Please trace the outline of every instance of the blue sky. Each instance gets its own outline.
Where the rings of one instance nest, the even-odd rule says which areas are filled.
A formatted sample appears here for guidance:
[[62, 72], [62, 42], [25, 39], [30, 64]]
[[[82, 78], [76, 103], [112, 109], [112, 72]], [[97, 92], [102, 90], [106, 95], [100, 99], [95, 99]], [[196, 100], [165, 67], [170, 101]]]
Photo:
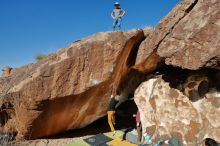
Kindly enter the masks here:
[[[114, 0], [0, 0], [0, 68], [7, 65], [13, 67], [17, 67], [34, 62], [37, 54], [41, 53], [48, 54], [68, 45], [73, 41], [100, 31], [111, 31], [112, 21], [110, 14], [113, 8]], [[125, 31], [133, 28], [142, 28], [146, 26], [155, 26], [161, 18], [162, 18], [181, 0], [119, 0], [123, 9], [126, 10], [126, 14], [123, 20], [122, 26]]]

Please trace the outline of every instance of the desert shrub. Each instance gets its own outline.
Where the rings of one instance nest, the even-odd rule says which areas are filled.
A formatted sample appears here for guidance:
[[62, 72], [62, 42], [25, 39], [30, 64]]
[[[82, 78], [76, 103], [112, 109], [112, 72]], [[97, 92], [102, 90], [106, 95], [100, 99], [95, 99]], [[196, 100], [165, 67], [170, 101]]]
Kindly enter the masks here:
[[39, 61], [47, 57], [47, 55], [43, 54], [37, 54], [36, 59], [38, 61]]

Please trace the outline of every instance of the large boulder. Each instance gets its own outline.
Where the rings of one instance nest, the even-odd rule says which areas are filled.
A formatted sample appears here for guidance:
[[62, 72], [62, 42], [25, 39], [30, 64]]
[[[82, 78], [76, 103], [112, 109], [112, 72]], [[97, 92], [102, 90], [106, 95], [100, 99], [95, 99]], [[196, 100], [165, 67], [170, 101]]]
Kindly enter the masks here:
[[153, 136], [154, 141], [176, 137], [182, 141], [184, 145], [191, 146], [200, 145], [204, 138], [209, 137], [213, 138], [220, 141], [220, 117], [219, 119], [220, 111], [220, 98], [216, 96], [216, 91], [211, 92], [207, 94], [207, 98], [203, 98], [195, 100], [190, 100], [189, 97], [184, 94], [178, 90], [170, 87], [169, 83], [164, 81], [161, 77], [156, 77], [142, 83], [135, 92], [135, 101], [141, 114], [141, 118], [143, 133], [147, 133]]
[[[161, 20], [157, 26], [141, 45], [137, 55], [136, 64], [136, 68], [142, 71], [148, 71], [150, 67], [156, 67], [159, 62], [165, 60], [166, 65], [170, 65], [177, 66], [183, 68], [195, 70], [204, 67], [220, 68], [219, 62], [220, 54], [220, 13], [220, 5], [219, 0], [185, 0], [179, 3], [165, 18]], [[154, 66], [150, 62], [154, 62]]]
[[113, 32], [99, 33], [81, 40], [77, 41], [40, 61], [36, 63], [30, 64], [23, 67], [12, 70], [9, 76], [0, 78], [0, 132], [11, 132], [17, 134], [17, 139], [28, 138], [34, 139], [37, 138], [51, 135], [71, 129], [82, 128], [98, 119], [106, 114], [107, 106], [110, 100], [110, 96], [111, 92], [116, 92], [118, 86], [122, 77], [126, 74], [129, 67], [133, 65], [135, 61], [132, 61], [132, 53], [137, 52], [138, 47], [145, 37], [142, 30], [134, 30], [126, 32], [121, 31]]
[[[164, 18], [160, 22], [150, 33], [146, 39], [141, 44], [137, 54], [135, 66], [133, 68], [139, 71], [146, 73], [152, 72], [156, 70], [164, 70], [163, 66], [177, 67], [188, 70], [185, 72], [190, 72], [190, 70], [196, 70], [214, 68], [218, 70], [220, 69], [220, 20], [220, 5], [219, 0], [185, 0], [181, 2]], [[135, 91], [135, 100], [138, 107], [141, 112], [141, 119], [143, 126], [143, 131], [153, 135], [156, 141], [157, 140], [164, 137], [168, 138], [173, 137], [179, 137], [187, 145], [199, 145], [205, 137], [210, 137], [220, 141], [220, 117], [220, 99], [215, 95], [218, 95], [217, 91], [207, 94], [206, 92], [210, 90], [206, 81], [207, 80], [201, 81], [201, 86], [197, 85], [194, 86], [195, 81], [188, 84], [186, 82], [184, 88], [185, 94], [176, 89], [171, 88], [171, 85], [159, 78], [159, 84], [156, 83], [158, 79], [152, 79], [144, 83]], [[218, 81], [214, 79], [213, 84], [216, 84], [219, 91]], [[175, 76], [170, 75], [171, 80], [175, 81], [176, 80]], [[205, 94], [207, 98], [198, 96], [201, 94]], [[190, 89], [188, 88], [193, 86], [197, 89]], [[210, 72], [210, 77], [215, 75]]]
[[[36, 63], [30, 64], [20, 68], [13, 69], [6, 75], [0, 79], [0, 132], [11, 132], [17, 134], [17, 138], [37, 138], [52, 135], [70, 129], [81, 128], [91, 123], [105, 115], [109, 101], [110, 94], [118, 92], [124, 96], [130, 96], [135, 88], [142, 80], [146, 79], [146, 74], [162, 68], [167, 65], [176, 66], [186, 69], [195, 70], [202, 68], [211, 68], [220, 69], [219, 61], [220, 53], [220, 24], [219, 20], [220, 14], [220, 5], [219, 0], [184, 0], [178, 4], [165, 18], [161, 20], [157, 27], [153, 29], [135, 30], [126, 32], [120, 31], [113, 32], [99, 33], [73, 43], [69, 46], [54, 53]], [[202, 111], [195, 107], [190, 99], [198, 100], [194, 96], [195, 92], [189, 89], [185, 95], [172, 89], [165, 83], [161, 79], [161, 90], [165, 90], [164, 99], [155, 97], [155, 102], [151, 103], [154, 107], [163, 108], [156, 104], [167, 103], [168, 110], [182, 110], [187, 107], [186, 111], [192, 113], [192, 115], [183, 115], [179, 120], [183, 119], [180, 125], [185, 128], [181, 134], [182, 138], [187, 143], [193, 143], [191, 134], [195, 134], [197, 139], [201, 140], [205, 132], [212, 133], [212, 136], [219, 139], [218, 132], [214, 128], [218, 127], [219, 118], [211, 117], [211, 121], [205, 119], [204, 113], [211, 114], [213, 110], [218, 114], [218, 106], [209, 109], [210, 102], [204, 99], [196, 104], [207, 108]], [[146, 109], [144, 104], [138, 99], [140, 95], [137, 95], [137, 107], [144, 113], [146, 123], [144, 129], [155, 121], [146, 122], [149, 110], [159, 112], [154, 109]], [[183, 101], [177, 102], [177, 105], [173, 106], [173, 101], [180, 100], [180, 96], [169, 99], [167, 90], [173, 90], [171, 92], [180, 95]], [[174, 120], [173, 124], [177, 126], [169, 126], [169, 119], [160, 119], [167, 122], [161, 123], [163, 127], [174, 128], [178, 127]], [[208, 125], [211, 130], [203, 130], [199, 133], [198, 129]], [[145, 103], [150, 106], [148, 102], [149, 95], [144, 95]], [[166, 115], [173, 118], [173, 114], [178, 114], [171, 111]], [[148, 94], [148, 88], [153, 85], [147, 83], [145, 92]], [[162, 110], [159, 116], [166, 113]], [[217, 103], [215, 98], [212, 103]], [[207, 84], [203, 82], [205, 88]], [[197, 117], [197, 121], [192, 119]], [[192, 133], [187, 136], [187, 132]]]

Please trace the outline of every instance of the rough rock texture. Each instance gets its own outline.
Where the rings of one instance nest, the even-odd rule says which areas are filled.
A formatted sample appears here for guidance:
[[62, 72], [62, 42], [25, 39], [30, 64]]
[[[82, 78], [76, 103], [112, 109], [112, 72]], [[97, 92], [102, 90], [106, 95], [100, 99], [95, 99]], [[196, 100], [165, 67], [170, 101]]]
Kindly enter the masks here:
[[134, 30], [127, 32], [119, 31], [115, 32], [99, 33], [84, 39], [75, 42], [69, 46], [59, 51], [36, 63], [25, 66], [17, 69], [13, 69], [9, 76], [7, 77], [0, 78], [0, 132], [12, 132], [17, 133], [17, 139], [21, 139], [25, 137], [33, 139], [51, 135], [70, 129], [79, 128], [83, 127], [93, 122], [99, 118], [105, 115], [110, 98], [111, 91], [115, 93], [122, 77], [127, 73], [130, 66], [134, 65], [132, 54], [136, 52], [140, 44], [143, 40], [145, 38], [142, 30]]
[[140, 111], [142, 124], [143, 133], [146, 132], [151, 135], [153, 135], [153, 139], [156, 141], [160, 139], [164, 139], [172, 137], [178, 137], [183, 141], [184, 145], [191, 146], [195, 146], [201, 144], [202, 140], [207, 137], [210, 137], [220, 141], [220, 117], [219, 119], [220, 111], [220, 98], [216, 96], [216, 91], [211, 92], [207, 93], [207, 98], [198, 99], [193, 102], [186, 96], [178, 90], [170, 87], [168, 83], [164, 81], [160, 76], [156, 78], [152, 78], [147, 81], [142, 83], [135, 92], [135, 101]]
[[220, 8], [220, 0], [185, 0], [179, 4], [163, 19], [162, 19], [158, 25], [145, 41], [141, 44], [136, 61], [136, 65], [139, 70], [143, 71], [148, 70], [148, 62], [154, 60], [155, 67], [160, 60], [157, 61], [158, 57], [151, 57], [155, 53], [160, 56], [159, 58], [165, 59], [165, 63], [168, 65], [178, 66], [184, 68], [196, 70], [202, 67], [212, 67], [219, 68], [220, 48]]
[[9, 76], [12, 70], [12, 68], [6, 66], [6, 68], [5, 66], [2, 70], [2, 76], [5, 77]]
[[[30, 64], [20, 68], [13, 69], [4, 77], [0, 79], [0, 132], [13, 132], [17, 135], [17, 139], [25, 138], [37, 138], [52, 135], [70, 129], [74, 129], [83, 127], [93, 122], [99, 118], [105, 115], [111, 92], [112, 94], [119, 93], [126, 98], [132, 94], [134, 87], [138, 85], [142, 80], [146, 79], [146, 75], [154, 71], [165, 64], [193, 70], [197, 70], [201, 68], [213, 68], [220, 69], [219, 61], [220, 55], [220, 0], [185, 0], [180, 3], [153, 29], [135, 30], [127, 32], [119, 31], [114, 32], [100, 33], [78, 41], [63, 49], [34, 64]], [[144, 83], [137, 91], [135, 96], [138, 107], [143, 111], [142, 117], [144, 128], [148, 127], [153, 134], [157, 128], [156, 138], [160, 135], [175, 135], [179, 136], [188, 144], [196, 145], [201, 142], [202, 138], [209, 136], [220, 140], [219, 131], [219, 111], [219, 99], [212, 94], [208, 95], [205, 91], [209, 84], [206, 79], [200, 82], [195, 83], [185, 83], [184, 95], [178, 91], [170, 88], [166, 82], [160, 81], [161, 86], [155, 85], [156, 91], [151, 93], [155, 80], [153, 79], [148, 82]], [[207, 94], [207, 99], [197, 97]], [[155, 94], [152, 98], [148, 94]]]
[[[198, 70], [202, 68], [211, 68], [220, 69], [219, 58], [220, 60], [220, 27], [219, 23], [220, 13], [220, 0], [184, 0], [175, 7], [158, 25], [141, 44], [137, 56], [135, 65], [133, 68], [146, 73], [154, 71], [162, 64], [177, 66], [181, 68], [193, 70]], [[205, 137], [210, 137], [220, 141], [220, 104], [220, 99], [216, 89], [219, 91], [219, 85], [213, 90], [210, 89], [210, 83], [207, 77], [196, 77], [192, 74], [185, 82], [183, 85], [184, 94], [178, 90], [172, 89], [170, 85], [159, 78], [159, 83], [156, 83], [158, 79], [151, 79], [148, 81], [143, 83], [135, 92], [135, 100], [139, 109], [141, 112], [141, 119], [144, 131], [154, 136], [154, 140], [165, 137], [168, 138], [176, 136], [182, 139], [187, 146], [192, 145], [192, 146], [199, 145]], [[219, 80], [214, 80], [214, 84], [217, 85]], [[176, 80], [175, 75], [172, 81]]]

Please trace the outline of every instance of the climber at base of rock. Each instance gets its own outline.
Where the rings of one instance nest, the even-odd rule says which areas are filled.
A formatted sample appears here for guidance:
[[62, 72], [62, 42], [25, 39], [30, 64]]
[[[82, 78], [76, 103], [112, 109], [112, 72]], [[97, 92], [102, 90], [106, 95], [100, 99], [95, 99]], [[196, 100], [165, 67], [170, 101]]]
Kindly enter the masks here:
[[121, 30], [121, 25], [122, 17], [124, 16], [125, 12], [124, 10], [120, 8], [120, 4], [117, 2], [115, 2], [114, 7], [115, 5], [115, 9], [112, 11], [111, 15], [114, 20], [113, 23], [113, 29], [115, 32], [117, 25], [118, 27], [118, 29]]
[[116, 125], [115, 120], [115, 114], [116, 106], [119, 102], [119, 97], [121, 96], [117, 95], [115, 96], [111, 95], [111, 100], [109, 105], [107, 114], [108, 116], [108, 123], [112, 132], [114, 132], [115, 135], [116, 131], [114, 127], [115, 123]]

